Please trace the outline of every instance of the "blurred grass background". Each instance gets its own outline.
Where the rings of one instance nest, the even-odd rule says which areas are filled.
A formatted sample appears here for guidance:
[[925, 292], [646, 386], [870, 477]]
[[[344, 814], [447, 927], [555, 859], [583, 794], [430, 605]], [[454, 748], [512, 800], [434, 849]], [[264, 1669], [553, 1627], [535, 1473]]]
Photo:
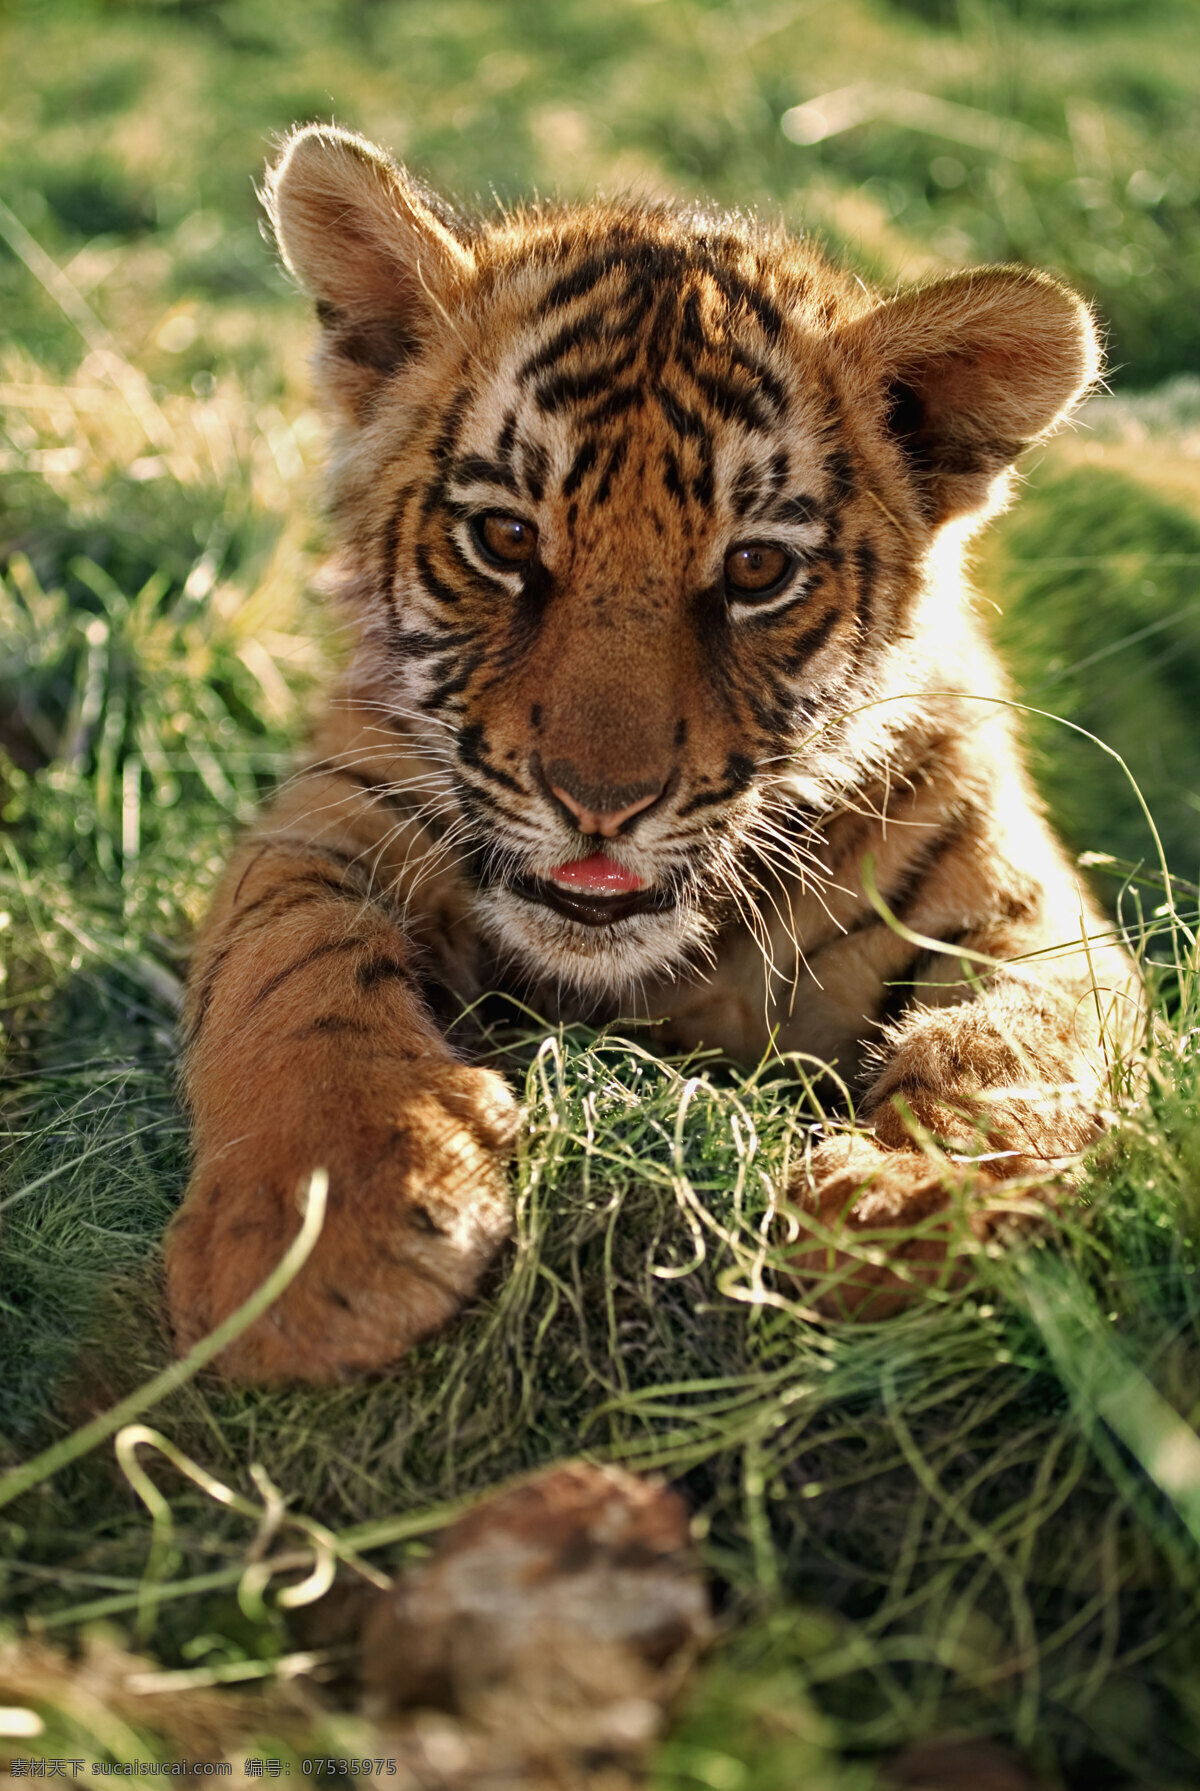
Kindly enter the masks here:
[[[373, 135], [463, 201], [613, 189], [723, 200], [806, 229], [883, 286], [982, 260], [1022, 260], [1058, 271], [1093, 299], [1109, 333], [1112, 394], [1089, 403], [1081, 427], [1033, 457], [1018, 507], [980, 541], [976, 576], [1022, 700], [1107, 740], [1146, 793], [1186, 910], [1200, 869], [1200, 7], [1190, 0], [464, 0], [0, 0], [0, 938], [8, 1059], [0, 1181], [0, 1471], [162, 1362], [151, 1283], [155, 1243], [186, 1176], [186, 1141], [173, 1093], [173, 1020], [187, 940], [232, 834], [284, 767], [338, 640], [307, 591], [319, 559], [321, 430], [305, 382], [309, 319], [263, 243], [253, 185], [278, 130], [329, 117]], [[298, 1505], [343, 1530], [435, 1508], [580, 1447], [681, 1474], [724, 1589], [730, 1632], [656, 1767], [663, 1788], [860, 1791], [883, 1751], [932, 1733], [991, 1736], [1018, 1747], [1052, 1785], [1187, 1787], [1200, 1776], [1200, 1475], [1193, 1470], [1200, 1364], [1195, 1275], [1200, 1206], [1194, 991], [1160, 931], [1165, 1027], [1152, 1064], [1150, 1102], [1105, 1146], [1060, 1256], [981, 1265], [982, 1286], [878, 1331], [814, 1331], [793, 1303], [760, 1301], [767, 1190], [796, 1125], [794, 1089], [702, 1075], [701, 1088], [614, 1041], [556, 1040], [529, 1073], [530, 1129], [518, 1178], [522, 1241], [478, 1313], [381, 1387], [265, 1397], [190, 1390], [161, 1419], [173, 1438], [243, 1489], [256, 1459]], [[144, 1587], [150, 1527], [104, 1449], [0, 1516], [0, 1616], [68, 1637], [99, 1616], [165, 1663], [247, 1672], [291, 1645], [281, 1614], [234, 1600], [249, 1535], [197, 1491], [171, 1479], [175, 1538]], [[1110, 899], [1155, 850], [1128, 776], [1084, 737], [1040, 716], [1030, 721], [1038, 779], [1072, 848], [1112, 859]], [[42, 1751], [113, 1748], [77, 1702], [46, 1684]], [[1125, 883], [1121, 912], [1154, 926], [1164, 889]], [[218, 1588], [161, 1594], [215, 1572]]]

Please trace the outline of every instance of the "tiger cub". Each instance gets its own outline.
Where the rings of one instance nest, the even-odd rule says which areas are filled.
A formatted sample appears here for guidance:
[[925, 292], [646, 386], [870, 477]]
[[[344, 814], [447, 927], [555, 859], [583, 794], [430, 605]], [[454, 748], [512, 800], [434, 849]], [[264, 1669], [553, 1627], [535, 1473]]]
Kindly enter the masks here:
[[[275, 1266], [298, 1226], [297, 1194], [315, 1165], [329, 1170], [330, 1204], [316, 1251], [284, 1296], [221, 1359], [238, 1380], [332, 1380], [387, 1366], [467, 1299], [510, 1226], [501, 1157], [515, 1134], [516, 1102], [499, 1075], [461, 1061], [435, 1015], [492, 988], [515, 990], [544, 1014], [599, 1023], [637, 1011], [672, 1049], [704, 1044], [750, 1064], [772, 1049], [823, 1059], [855, 1091], [856, 1127], [826, 1136], [790, 1192], [802, 1231], [794, 1272], [824, 1275], [826, 1310], [886, 1314], [919, 1278], [949, 1273], [946, 1210], [964, 1197], [982, 1236], [1006, 1181], [1045, 1177], [1095, 1135], [1116, 1013], [1135, 1006], [1133, 974], [1049, 833], [1023, 767], [1002, 677], [973, 617], [956, 560], [968, 526], [998, 508], [1014, 458], [1060, 421], [1097, 375], [1097, 339], [1085, 305], [1048, 276], [989, 267], [882, 299], [782, 231], [696, 209], [605, 202], [460, 218], [372, 144], [337, 128], [296, 131], [266, 178], [265, 200], [285, 262], [317, 303], [317, 383], [335, 422], [330, 508], [357, 648], [303, 766], [234, 855], [194, 954], [187, 1013], [185, 1085], [194, 1120], [195, 1174], [167, 1241], [169, 1300], [181, 1349], [229, 1314]], [[901, 1230], [891, 1256], [860, 1239]]]

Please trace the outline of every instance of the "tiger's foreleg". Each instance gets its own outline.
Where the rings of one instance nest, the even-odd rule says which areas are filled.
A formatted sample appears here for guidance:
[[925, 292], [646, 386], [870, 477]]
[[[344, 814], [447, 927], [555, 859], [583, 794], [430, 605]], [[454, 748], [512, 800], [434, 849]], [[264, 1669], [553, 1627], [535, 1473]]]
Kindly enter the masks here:
[[[961, 1282], [971, 1250], [1033, 1219], [1052, 1204], [1082, 1153], [1096, 1137], [1140, 1024], [1139, 984], [1130, 961], [1115, 947], [1047, 951], [1049, 929], [1034, 925], [1002, 942], [1014, 964], [968, 984], [951, 980], [953, 959], [923, 955], [920, 968], [931, 980], [905, 1016], [889, 1030], [877, 1054], [876, 1073], [856, 1111], [857, 1129], [830, 1138], [815, 1151], [796, 1194], [803, 1239], [791, 1263], [823, 1313], [877, 1319], [901, 1310], [923, 1287]], [[999, 949], [995, 931], [988, 928], [959, 942], [989, 954]], [[1090, 912], [1086, 929], [1102, 939], [1108, 929]]]
[[[269, 834], [245, 845], [230, 866], [196, 950], [189, 989], [185, 1086], [194, 1121], [195, 1172], [166, 1244], [168, 1295], [178, 1348], [185, 1349], [234, 1310], [277, 1264], [300, 1224], [299, 1197], [316, 1167], [329, 1172], [325, 1225], [312, 1256], [275, 1305], [222, 1355], [219, 1368], [235, 1379], [332, 1381], [384, 1366], [456, 1312], [508, 1231], [509, 1217], [499, 1156], [515, 1132], [515, 1101], [499, 1076], [458, 1062], [423, 1004], [414, 973], [414, 951], [393, 910], [366, 894], [354, 851], [292, 837], [280, 844]], [[327, 810], [347, 794], [329, 781], [316, 808]]]

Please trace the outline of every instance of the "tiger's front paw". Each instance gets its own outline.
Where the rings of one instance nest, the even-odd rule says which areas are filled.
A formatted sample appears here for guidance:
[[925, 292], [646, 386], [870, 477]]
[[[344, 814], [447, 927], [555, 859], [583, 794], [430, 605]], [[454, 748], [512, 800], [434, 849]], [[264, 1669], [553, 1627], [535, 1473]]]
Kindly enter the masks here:
[[517, 1105], [506, 1085], [490, 1071], [427, 1059], [415, 1066], [348, 1085], [340, 1077], [323, 1086], [289, 1086], [286, 1071], [222, 1121], [223, 1143], [202, 1149], [187, 1195], [165, 1241], [168, 1299], [178, 1349], [184, 1352], [241, 1304], [275, 1267], [299, 1228], [301, 1197], [314, 1168], [327, 1169], [329, 1189], [324, 1226], [310, 1258], [274, 1305], [217, 1358], [220, 1373], [241, 1382], [338, 1381], [389, 1366], [414, 1343], [443, 1325], [474, 1292], [483, 1270], [510, 1230], [509, 1204], [500, 1159], [516, 1133]]
[[887, 1318], [904, 1309], [929, 1288], [959, 1286], [969, 1277], [969, 1246], [993, 1235], [1003, 1205], [985, 1196], [996, 1184], [980, 1170], [967, 1165], [937, 1164], [915, 1149], [890, 1148], [861, 1133], [845, 1133], [822, 1145], [813, 1155], [807, 1173], [788, 1192], [800, 1239], [787, 1265], [823, 1315], [871, 1320]]

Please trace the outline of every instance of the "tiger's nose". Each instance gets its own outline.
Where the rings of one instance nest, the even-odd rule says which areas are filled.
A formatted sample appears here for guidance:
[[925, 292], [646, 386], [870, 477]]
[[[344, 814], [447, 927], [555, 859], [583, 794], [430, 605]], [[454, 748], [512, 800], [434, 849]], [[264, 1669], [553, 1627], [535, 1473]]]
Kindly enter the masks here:
[[628, 794], [632, 799], [621, 802], [620, 806], [602, 807], [603, 796], [598, 792], [584, 788], [580, 779], [569, 777], [575, 788], [567, 788], [567, 768], [557, 765], [548, 768], [547, 785], [551, 793], [575, 820], [580, 832], [586, 835], [597, 834], [606, 839], [615, 838], [626, 823], [658, 801], [665, 786], [661, 783], [643, 793], [614, 792], [618, 801]]

